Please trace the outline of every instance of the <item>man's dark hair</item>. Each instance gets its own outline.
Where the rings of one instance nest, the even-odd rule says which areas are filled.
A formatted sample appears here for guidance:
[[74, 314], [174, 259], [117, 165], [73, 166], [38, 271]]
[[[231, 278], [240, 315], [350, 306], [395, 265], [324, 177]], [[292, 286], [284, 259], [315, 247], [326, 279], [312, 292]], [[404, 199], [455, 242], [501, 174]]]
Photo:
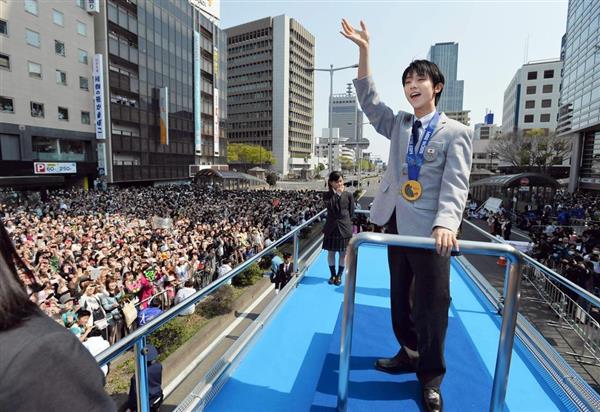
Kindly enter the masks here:
[[[402, 85], [405, 86], [406, 79], [409, 75], [414, 74], [421, 76], [425, 76], [429, 78], [432, 82], [434, 87], [441, 83], [444, 87], [445, 81], [444, 75], [436, 64], [430, 61], [426, 60], [413, 60], [403, 73], [402, 78]], [[443, 91], [443, 88], [440, 92], [436, 94], [435, 99], [435, 103], [437, 107], [437, 105]]]
[[79, 309], [76, 314], [78, 318], [79, 318], [83, 317], [88, 316], [88, 317], [92, 315], [92, 314], [89, 310], [83, 309]]

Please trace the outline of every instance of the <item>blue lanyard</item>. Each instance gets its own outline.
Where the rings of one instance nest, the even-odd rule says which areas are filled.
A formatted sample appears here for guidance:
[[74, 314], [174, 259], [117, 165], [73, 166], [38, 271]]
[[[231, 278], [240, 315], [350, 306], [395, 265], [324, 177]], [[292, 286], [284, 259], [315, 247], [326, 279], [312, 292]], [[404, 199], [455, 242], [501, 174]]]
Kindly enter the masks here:
[[427, 146], [436, 127], [440, 117], [440, 113], [436, 112], [425, 130], [425, 132], [418, 149], [418, 151], [415, 155], [415, 149], [412, 135], [409, 141], [407, 156], [406, 156], [408, 167], [408, 176], [409, 180], [418, 180], [419, 174], [424, 161], [424, 153]]

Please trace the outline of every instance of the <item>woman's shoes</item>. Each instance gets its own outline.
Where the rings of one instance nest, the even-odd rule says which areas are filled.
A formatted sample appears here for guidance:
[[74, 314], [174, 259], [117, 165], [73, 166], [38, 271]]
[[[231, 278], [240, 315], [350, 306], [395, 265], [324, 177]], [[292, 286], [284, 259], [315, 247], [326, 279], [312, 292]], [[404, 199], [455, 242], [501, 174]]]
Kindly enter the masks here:
[[331, 285], [335, 283], [336, 277], [337, 276], [331, 276], [328, 281], [328, 285], [329, 284]]
[[334, 284], [337, 286], [340, 286], [342, 282], [341, 279], [341, 274], [340, 276], [336, 276], [334, 280]]

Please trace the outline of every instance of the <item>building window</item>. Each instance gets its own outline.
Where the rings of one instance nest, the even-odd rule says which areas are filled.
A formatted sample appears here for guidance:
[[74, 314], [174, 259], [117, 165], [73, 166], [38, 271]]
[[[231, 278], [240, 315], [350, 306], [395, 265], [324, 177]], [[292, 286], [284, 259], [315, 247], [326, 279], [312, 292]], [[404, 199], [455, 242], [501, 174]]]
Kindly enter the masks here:
[[42, 68], [40, 64], [32, 62], [28, 62], [28, 68], [29, 76], [34, 78], [41, 79], [42, 77]]
[[8, 97], [0, 96], [0, 112], [9, 113], [14, 113], [14, 104], [13, 99]]
[[87, 77], [80, 76], [79, 78], [79, 82], [80, 86], [79, 86], [81, 90], [89, 90], [89, 82]]
[[80, 49], [78, 49], [78, 58], [79, 62], [87, 65], [88, 63], [88, 55], [87, 51]]
[[36, 47], [40, 48], [40, 34], [37, 32], [27, 29], [26, 30], [26, 38], [27, 44]]
[[18, 135], [0, 134], [0, 159], [5, 160], [20, 160], [20, 140]]
[[25, 6], [25, 11], [27, 11], [27, 12], [37, 16], [38, 14], [38, 1], [36, 0], [25, 0], [24, 4]]
[[0, 34], [8, 36], [8, 24], [6, 20], [0, 19]]
[[528, 72], [527, 79], [529, 80], [533, 80], [537, 79], [537, 71], [532, 71], [534, 72]]
[[81, 114], [81, 123], [84, 124], [90, 124], [90, 112], [84, 111], [82, 111]]
[[58, 107], [58, 119], [61, 120], [68, 121], [69, 119], [68, 109], [63, 107]]
[[550, 114], [541, 114], [540, 117], [540, 122], [549, 122], [550, 120]]
[[31, 115], [32, 117], [43, 118], [44, 116], [44, 105], [43, 103], [33, 102], [34, 101], [30, 102], [30, 107]]
[[525, 107], [526, 109], [530, 109], [535, 108], [535, 101], [533, 100], [526, 100], [525, 103]]
[[525, 115], [524, 118], [524, 123], [533, 123], [534, 119], [534, 116], [531, 114], [527, 115]]
[[77, 21], [77, 32], [78, 34], [83, 36], [87, 36], [87, 28], [86, 24], [79, 21]]
[[61, 12], [53, 9], [52, 14], [52, 19], [54, 24], [64, 27], [64, 14]]
[[552, 101], [551, 99], [543, 99], [541, 102], [541, 107], [543, 108], [547, 108], [551, 107]]
[[84, 9], [85, 9], [84, 0], [76, 0], [76, 4], [79, 8]]
[[544, 73], [544, 79], [550, 79], [554, 77], [554, 70], [545, 70]]
[[56, 40], [55, 41], [55, 53], [58, 55], [65, 57], [65, 46], [64, 42]]
[[543, 85], [542, 93], [552, 93], [553, 89], [553, 85], [551, 84], [545, 84], [547, 85]]
[[536, 86], [527, 86], [526, 90], [526, 94], [535, 94], [536, 92]]
[[56, 70], [56, 80], [57, 84], [63, 85], [66, 86], [67, 84], [67, 76], [66, 72], [60, 70]]
[[10, 58], [8, 55], [0, 53], [0, 68], [7, 70], [10, 70]]

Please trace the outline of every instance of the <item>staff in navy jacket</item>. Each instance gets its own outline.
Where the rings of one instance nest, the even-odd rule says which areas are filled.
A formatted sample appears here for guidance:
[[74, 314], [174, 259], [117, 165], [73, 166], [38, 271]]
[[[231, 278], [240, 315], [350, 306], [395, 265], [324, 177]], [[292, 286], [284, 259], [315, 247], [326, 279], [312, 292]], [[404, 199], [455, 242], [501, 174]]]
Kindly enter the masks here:
[[[349, 193], [344, 191], [344, 182], [342, 174], [338, 171], [334, 171], [329, 174], [328, 183], [329, 191], [324, 194], [324, 202], [327, 209], [327, 218], [323, 231], [324, 235], [323, 248], [328, 251], [328, 263], [330, 271], [330, 275], [329, 284], [341, 285], [342, 276], [345, 266], [345, 257], [346, 251], [349, 241], [352, 236], [352, 223], [351, 218], [354, 213], [354, 201], [353, 196]], [[339, 253], [338, 268], [336, 274], [335, 265], [335, 256], [337, 251]]]

